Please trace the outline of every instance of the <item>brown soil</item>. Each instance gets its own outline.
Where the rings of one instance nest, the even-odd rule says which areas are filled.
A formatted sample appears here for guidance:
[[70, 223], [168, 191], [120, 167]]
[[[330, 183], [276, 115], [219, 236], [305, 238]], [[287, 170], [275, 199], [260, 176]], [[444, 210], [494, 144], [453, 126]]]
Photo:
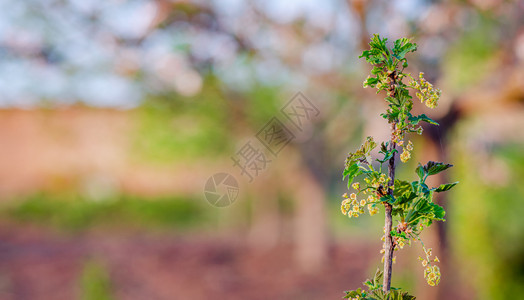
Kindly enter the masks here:
[[359, 286], [369, 270], [368, 262], [377, 251], [366, 246], [342, 247], [331, 247], [330, 260], [323, 269], [314, 274], [303, 274], [296, 268], [291, 247], [282, 246], [263, 253], [251, 250], [244, 244], [232, 240], [204, 239], [144, 235], [102, 234], [65, 237], [31, 229], [0, 232], [0, 299], [47, 299], [51, 300], [70, 299], [81, 299], [80, 277], [86, 262], [94, 260], [104, 265], [109, 272], [114, 299], [256, 299], [340, 299], [347, 288]]

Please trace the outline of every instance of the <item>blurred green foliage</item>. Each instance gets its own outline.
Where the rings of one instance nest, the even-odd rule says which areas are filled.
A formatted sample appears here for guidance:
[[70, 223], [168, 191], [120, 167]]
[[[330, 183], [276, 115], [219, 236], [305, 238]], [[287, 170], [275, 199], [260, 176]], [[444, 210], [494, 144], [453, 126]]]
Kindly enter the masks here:
[[253, 135], [278, 112], [282, 104], [279, 100], [279, 89], [272, 87], [258, 86], [254, 87], [244, 94], [225, 95], [217, 81], [212, 78], [208, 78], [201, 93], [194, 97], [183, 97], [173, 93], [151, 96], [134, 112], [138, 129], [134, 131], [132, 141], [136, 159], [150, 163], [161, 163], [191, 160], [203, 157], [214, 157], [227, 155], [234, 152], [235, 138], [237, 134], [246, 134], [245, 129], [250, 130]]
[[[522, 206], [524, 191], [522, 183], [524, 179], [524, 154], [522, 150], [523, 145], [506, 145], [495, 147], [490, 154], [492, 159], [498, 159], [504, 161], [509, 171], [508, 181], [502, 184], [486, 182], [486, 178], [482, 178], [481, 172], [472, 172], [471, 168], [476, 164], [467, 152], [458, 152], [456, 159], [457, 164], [456, 177], [461, 178], [461, 183], [450, 199], [450, 225], [455, 257], [464, 273], [477, 292], [477, 299], [521, 299], [524, 294], [524, 259], [522, 255], [524, 251], [524, 224], [522, 220]], [[497, 172], [495, 169], [489, 172]]]
[[86, 262], [82, 271], [81, 278], [81, 300], [111, 300], [115, 299], [112, 294], [111, 287], [111, 283], [108, 272], [103, 265], [93, 260]]
[[230, 120], [232, 113], [231, 104], [222, 94], [212, 79], [207, 81], [203, 91], [198, 97], [190, 98], [182, 97], [173, 93], [154, 96], [150, 96], [135, 112], [138, 129], [133, 132], [133, 149], [138, 160], [145, 161], [149, 163], [179, 161], [205, 156], [214, 156], [226, 153], [231, 150], [231, 129], [233, 124]]
[[443, 78], [451, 90], [450, 92], [462, 92], [468, 88], [480, 82], [490, 74], [490, 70], [497, 66], [493, 64], [498, 45], [497, 41], [496, 22], [484, 17], [479, 17], [479, 25], [463, 33], [463, 36], [457, 40], [457, 42], [451, 45], [443, 62], [443, 67], [445, 71]]
[[23, 200], [2, 204], [0, 208], [0, 215], [3, 219], [23, 223], [35, 224], [48, 226], [62, 230], [75, 232], [95, 227], [125, 228], [180, 229], [207, 225], [210, 220], [204, 205], [200, 199], [190, 199], [178, 197], [150, 198], [145, 198], [134, 196], [122, 196], [112, 199], [94, 201], [79, 197], [53, 195], [41, 193], [30, 196]]

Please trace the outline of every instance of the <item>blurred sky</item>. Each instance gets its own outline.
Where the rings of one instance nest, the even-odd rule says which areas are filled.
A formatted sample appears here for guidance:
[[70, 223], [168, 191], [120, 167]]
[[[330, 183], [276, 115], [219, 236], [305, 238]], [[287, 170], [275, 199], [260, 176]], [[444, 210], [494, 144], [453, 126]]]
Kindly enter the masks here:
[[[339, 70], [350, 71], [355, 63], [361, 29], [354, 7], [341, 0], [242, 1], [238, 0], [188, 1], [195, 6], [212, 11], [215, 20], [203, 20], [210, 15], [196, 15], [197, 22], [187, 22], [188, 10], [170, 10], [170, 3], [182, 4], [187, 1], [155, 1], [37, 0], [14, 1], [0, 0], [0, 107], [31, 107], [39, 103], [66, 104], [81, 102], [94, 106], [127, 108], [136, 106], [146, 94], [171, 90], [188, 97], [197, 94], [203, 86], [202, 70], [193, 62], [213, 61], [213, 73], [231, 89], [248, 90], [253, 84], [280, 85], [285, 84], [292, 89], [306, 86], [310, 76]], [[428, 1], [405, 0], [392, 2], [385, 6], [374, 5], [368, 12], [368, 30], [392, 36], [409, 34], [409, 22], [427, 18], [430, 6]], [[303, 48], [298, 40], [277, 25], [298, 22], [303, 22], [308, 46]], [[423, 51], [434, 57], [440, 54], [443, 42], [436, 39]], [[239, 46], [239, 38], [258, 54], [255, 59], [243, 54]], [[202, 24], [209, 22], [213, 27], [198, 26], [199, 17]], [[170, 14], [170, 21], [166, 21], [166, 14]], [[384, 26], [386, 14], [388, 26]]]

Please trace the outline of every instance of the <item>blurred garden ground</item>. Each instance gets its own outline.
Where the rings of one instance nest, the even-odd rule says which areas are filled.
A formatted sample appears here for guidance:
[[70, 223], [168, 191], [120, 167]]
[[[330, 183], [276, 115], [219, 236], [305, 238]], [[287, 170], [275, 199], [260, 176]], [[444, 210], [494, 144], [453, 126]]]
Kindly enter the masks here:
[[[430, 111], [414, 106], [442, 124], [414, 138], [414, 159], [399, 169], [402, 177], [414, 176], [415, 161], [445, 161], [456, 165], [439, 182], [461, 181], [457, 188], [437, 200], [447, 209], [447, 221], [423, 237], [426, 244], [434, 248], [442, 263], [442, 283], [436, 288], [426, 286], [417, 257], [423, 252], [417, 244], [399, 252], [393, 274], [393, 286], [401, 286], [422, 299], [524, 299], [524, 130], [524, 2], [495, 0], [444, 1], [401, 0], [395, 1], [332, 0], [284, 1], [232, 0], [192, 1], [0, 0], [0, 299], [338, 299], [345, 290], [357, 288], [378, 266], [383, 217], [348, 219], [340, 213], [340, 200], [346, 188], [341, 178], [345, 157], [370, 134], [378, 140], [388, 139], [387, 122], [378, 115], [385, 107], [381, 97], [361, 87], [370, 69], [358, 59], [373, 32], [389, 38], [413, 37], [420, 49], [408, 57], [413, 75], [420, 71], [443, 92], [438, 109]], [[265, 151], [270, 162], [251, 179], [232, 160], [248, 142], [258, 145], [260, 132], [274, 117], [295, 137], [276, 154]], [[209, 176], [222, 172], [230, 174], [239, 182], [238, 196], [228, 207], [215, 207], [206, 201], [204, 188]], [[282, 112], [299, 91], [318, 111], [298, 126]]]

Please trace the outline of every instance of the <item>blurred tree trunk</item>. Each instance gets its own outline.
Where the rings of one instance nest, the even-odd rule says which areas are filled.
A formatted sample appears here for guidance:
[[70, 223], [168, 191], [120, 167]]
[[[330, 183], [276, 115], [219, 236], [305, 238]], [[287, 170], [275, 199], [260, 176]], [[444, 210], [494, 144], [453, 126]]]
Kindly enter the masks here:
[[307, 272], [313, 272], [319, 270], [327, 260], [328, 241], [327, 237], [326, 206], [327, 165], [325, 154], [325, 141], [323, 136], [319, 131], [309, 140], [299, 145], [298, 149], [300, 153], [299, 172], [294, 172], [294, 176], [300, 175], [300, 180], [296, 186], [295, 197], [295, 223], [294, 234], [296, 251], [295, 252], [297, 261], [302, 271]]
[[251, 203], [251, 226], [248, 238], [249, 242], [254, 249], [262, 251], [269, 250], [277, 245], [280, 237], [280, 214], [278, 201], [278, 187], [277, 180], [274, 176], [274, 172], [268, 169], [269, 174], [265, 174], [259, 177], [253, 182], [255, 194]]
[[298, 264], [302, 271], [307, 272], [313, 272], [319, 270], [325, 262], [327, 258], [327, 248], [325, 206], [326, 201], [324, 188], [314, 177], [309, 170], [303, 170], [301, 186], [297, 191], [295, 195], [296, 200], [294, 237], [295, 239], [295, 253]]
[[[424, 163], [430, 160], [435, 160], [441, 162], [448, 162], [449, 136], [457, 122], [462, 115], [454, 103], [446, 114], [441, 118], [436, 120], [440, 126], [435, 126], [429, 125], [424, 128], [425, 133], [423, 136], [427, 140], [423, 144], [421, 162]], [[426, 237], [428, 246], [434, 249], [434, 254], [441, 258], [440, 262], [441, 271], [444, 275], [448, 269], [448, 264], [451, 258], [448, 251], [449, 240], [447, 229], [447, 222], [436, 222], [436, 230], [432, 230], [428, 232], [430, 236]], [[443, 280], [442, 283], [435, 287], [430, 287], [423, 281], [423, 287], [420, 294], [423, 299], [443, 299], [445, 292], [448, 288], [446, 283], [450, 280]], [[440, 184], [456, 181], [449, 177], [449, 172], [443, 172], [428, 179], [429, 186], [437, 186]], [[436, 193], [435, 198], [435, 202], [443, 207], [447, 212], [447, 207], [448, 193]]]

